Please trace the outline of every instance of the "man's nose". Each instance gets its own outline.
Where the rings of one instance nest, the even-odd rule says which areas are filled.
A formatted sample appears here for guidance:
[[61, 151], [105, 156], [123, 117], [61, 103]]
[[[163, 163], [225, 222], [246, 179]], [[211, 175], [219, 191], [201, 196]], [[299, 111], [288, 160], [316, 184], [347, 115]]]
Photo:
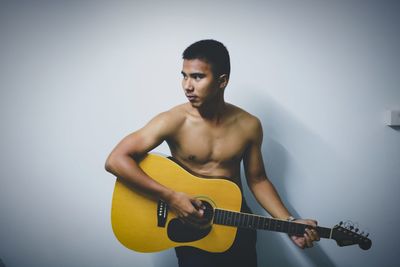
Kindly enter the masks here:
[[184, 85], [184, 90], [187, 91], [193, 91], [194, 87], [193, 86], [190, 78], [186, 79], [184, 81], [183, 87]]

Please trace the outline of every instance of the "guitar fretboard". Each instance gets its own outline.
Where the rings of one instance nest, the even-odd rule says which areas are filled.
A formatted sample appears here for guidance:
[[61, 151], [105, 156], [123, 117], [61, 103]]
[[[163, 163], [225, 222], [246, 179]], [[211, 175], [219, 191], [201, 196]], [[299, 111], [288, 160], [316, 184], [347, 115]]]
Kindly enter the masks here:
[[[255, 229], [259, 229], [279, 232], [288, 233], [289, 235], [293, 235], [302, 236], [304, 233], [306, 228], [310, 228], [311, 226], [299, 223], [270, 218], [262, 216], [219, 209], [214, 209], [214, 219], [213, 223], [216, 224], [231, 226], [242, 228]], [[321, 238], [330, 238], [331, 230], [330, 228], [320, 227], [315, 227]]]

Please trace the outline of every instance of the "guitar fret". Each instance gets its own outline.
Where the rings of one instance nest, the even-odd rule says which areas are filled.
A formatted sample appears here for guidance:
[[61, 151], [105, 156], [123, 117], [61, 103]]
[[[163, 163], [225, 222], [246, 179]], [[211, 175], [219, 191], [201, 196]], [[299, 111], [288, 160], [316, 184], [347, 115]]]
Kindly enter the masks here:
[[289, 228], [289, 222], [285, 221], [283, 221], [281, 231], [287, 233]]
[[214, 223], [220, 224], [221, 222], [222, 224], [221, 215], [222, 211], [220, 210], [215, 210]]
[[295, 234], [296, 232], [296, 224], [291, 222], [290, 221], [289, 228], [289, 234]]
[[227, 213], [228, 212], [224, 211], [223, 221], [225, 225], [226, 224], [227, 218]]
[[219, 221], [219, 210], [215, 210], [214, 213], [213, 223], [217, 223], [218, 225]]
[[230, 212], [228, 212], [230, 211], [226, 212], [226, 222], [228, 226], [230, 223]]
[[296, 225], [296, 229], [294, 234], [297, 234], [299, 231], [299, 225], [298, 224], [294, 224]]
[[214, 222], [218, 224], [221, 223], [222, 223], [221, 214], [222, 216], [222, 210], [215, 210]]
[[227, 225], [231, 226], [235, 226], [235, 217], [236, 213], [229, 211], [224, 211], [224, 224]]
[[261, 218], [261, 222], [260, 229], [265, 229], [266, 222], [265, 218], [261, 217], [259, 218]]
[[275, 220], [271, 220], [270, 223], [270, 228], [271, 230], [275, 230], [276, 222]]
[[261, 229], [263, 228], [264, 218], [260, 216], [259, 217], [259, 223], [258, 228]]
[[224, 224], [223, 215], [224, 211], [222, 210], [218, 210], [219, 214], [219, 222], [217, 223]]
[[277, 231], [282, 232], [283, 225], [283, 221], [277, 221]]
[[270, 220], [268, 218], [264, 218], [263, 229], [268, 230], [270, 225]]

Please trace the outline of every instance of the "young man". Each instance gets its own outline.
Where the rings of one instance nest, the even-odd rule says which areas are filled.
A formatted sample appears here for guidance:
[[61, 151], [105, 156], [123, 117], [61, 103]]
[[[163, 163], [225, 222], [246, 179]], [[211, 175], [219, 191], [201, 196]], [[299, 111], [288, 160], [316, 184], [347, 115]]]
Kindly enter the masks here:
[[[243, 110], [224, 101], [224, 91], [229, 81], [230, 69], [229, 53], [223, 44], [214, 40], [202, 40], [189, 46], [183, 53], [182, 86], [188, 101], [156, 116], [143, 128], [127, 136], [114, 148], [106, 162], [107, 171], [130, 182], [137, 188], [153, 195], [167, 202], [171, 210], [184, 220], [191, 221], [201, 218], [203, 214], [201, 202], [183, 192], [177, 192], [160, 184], [146, 175], [139, 167], [134, 159], [152, 150], [164, 141], [168, 144], [173, 158], [198, 175], [227, 177], [241, 188], [240, 171], [240, 162], [243, 161], [248, 186], [261, 206], [273, 217], [291, 221], [293, 218], [283, 204], [274, 187], [268, 179], [264, 167], [261, 148], [263, 134], [261, 124], [257, 118]], [[239, 230], [233, 246], [225, 253], [209, 253], [196, 248], [186, 247], [177, 248], [176, 251], [180, 266], [257, 266], [257, 259], [255, 246], [256, 234], [252, 230]], [[303, 237], [291, 237], [294, 243], [301, 248], [313, 247], [313, 241], [319, 240], [318, 234], [313, 230], [307, 229]], [[317, 222], [313, 220], [298, 220], [299, 222], [315, 226]], [[244, 201], [242, 211], [250, 212]]]

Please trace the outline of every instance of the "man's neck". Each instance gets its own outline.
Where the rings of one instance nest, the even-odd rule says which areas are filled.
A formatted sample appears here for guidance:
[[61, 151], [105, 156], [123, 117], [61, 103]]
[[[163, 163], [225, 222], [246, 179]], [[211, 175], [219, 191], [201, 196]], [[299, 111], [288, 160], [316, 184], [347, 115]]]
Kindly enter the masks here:
[[220, 123], [225, 113], [226, 105], [226, 104], [222, 95], [220, 98], [197, 109], [200, 116], [205, 120], [215, 123]]

